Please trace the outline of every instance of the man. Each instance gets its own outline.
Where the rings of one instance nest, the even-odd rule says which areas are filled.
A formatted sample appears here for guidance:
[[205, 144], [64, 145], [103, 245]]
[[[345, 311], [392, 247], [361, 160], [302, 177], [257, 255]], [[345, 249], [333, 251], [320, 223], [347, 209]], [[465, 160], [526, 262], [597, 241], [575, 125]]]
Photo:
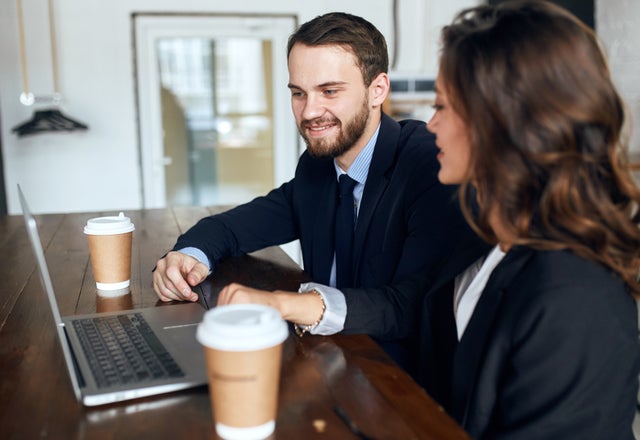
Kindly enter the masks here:
[[[441, 185], [437, 180], [438, 165], [433, 137], [419, 121], [396, 122], [382, 113], [381, 107], [390, 92], [386, 40], [374, 26], [362, 18], [342, 13], [330, 13], [316, 18], [301, 26], [288, 40], [288, 62], [292, 107], [299, 131], [308, 148], [299, 160], [294, 178], [268, 194], [224, 213], [203, 219], [179, 238], [173, 250], [159, 261], [154, 275], [154, 287], [161, 300], [198, 300], [191, 288], [204, 280], [220, 259], [300, 239], [304, 268], [315, 282], [301, 285], [300, 292], [273, 292], [269, 294], [236, 284], [228, 285], [220, 294], [218, 304], [237, 302], [262, 302], [276, 307], [284, 318], [296, 324], [297, 333], [331, 334], [338, 332], [367, 333], [384, 342], [406, 337], [412, 330], [418, 303], [423, 294], [424, 282], [437, 274], [447, 261], [461, 270], [484, 250], [466, 225], [459, 211], [454, 187]], [[353, 238], [339, 239], [334, 247], [334, 237], [343, 231], [336, 221], [338, 177], [344, 174], [354, 179], [355, 187], [349, 191], [347, 203], [357, 219]], [[383, 288], [409, 279], [419, 285], [414, 289]], [[352, 244], [345, 256], [347, 263], [342, 265], [342, 252], [336, 259], [336, 248], [351, 240]], [[410, 278], [420, 272], [420, 281]], [[454, 249], [463, 249], [465, 254], [454, 253]]]

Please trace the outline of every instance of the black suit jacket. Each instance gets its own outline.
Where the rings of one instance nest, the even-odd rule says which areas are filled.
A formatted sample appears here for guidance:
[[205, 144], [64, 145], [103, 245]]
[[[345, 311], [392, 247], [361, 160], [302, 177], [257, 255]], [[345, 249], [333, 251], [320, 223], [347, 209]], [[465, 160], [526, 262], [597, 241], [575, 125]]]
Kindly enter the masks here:
[[[633, 439], [632, 425], [636, 404], [640, 366], [636, 304], [621, 281], [608, 270], [568, 251], [536, 251], [526, 247], [516, 247], [510, 250], [491, 275], [461, 340], [457, 344], [450, 294], [433, 292], [425, 300], [425, 312], [431, 317], [426, 320], [422, 350], [423, 382], [434, 389], [440, 401], [474, 438], [495, 439]], [[440, 318], [440, 323], [434, 322], [433, 317]]]
[[[368, 333], [381, 339], [396, 339], [408, 335], [417, 316], [425, 289], [377, 289], [382, 286], [397, 283], [417, 273], [429, 277], [447, 262], [456, 259], [455, 249], [469, 250], [473, 258], [484, 250], [483, 245], [467, 226], [459, 210], [455, 187], [441, 185], [437, 178], [439, 166], [434, 138], [427, 130], [424, 122], [412, 120], [397, 122], [383, 114], [382, 120], [359, 210], [354, 241], [353, 289], [344, 289], [347, 305], [346, 332]], [[306, 152], [300, 157], [294, 178], [268, 194], [224, 213], [203, 219], [178, 239], [174, 249], [193, 246], [203, 250], [214, 263], [227, 256], [246, 253], [300, 239], [304, 268], [314, 281], [328, 285], [333, 257], [334, 214], [336, 209], [337, 181], [333, 160], [314, 158]]]

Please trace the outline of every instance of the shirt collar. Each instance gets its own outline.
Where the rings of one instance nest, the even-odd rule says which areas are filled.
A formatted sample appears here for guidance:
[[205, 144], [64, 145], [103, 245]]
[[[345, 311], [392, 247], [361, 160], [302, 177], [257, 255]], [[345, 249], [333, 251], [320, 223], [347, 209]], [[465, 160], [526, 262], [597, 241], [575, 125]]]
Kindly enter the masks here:
[[[355, 180], [360, 184], [365, 184], [368, 174], [368, 173], [380, 128], [380, 123], [368, 142], [363, 149], [358, 155], [348, 170], [347, 175]], [[339, 167], [334, 158], [334, 165], [337, 177], [346, 173]]]

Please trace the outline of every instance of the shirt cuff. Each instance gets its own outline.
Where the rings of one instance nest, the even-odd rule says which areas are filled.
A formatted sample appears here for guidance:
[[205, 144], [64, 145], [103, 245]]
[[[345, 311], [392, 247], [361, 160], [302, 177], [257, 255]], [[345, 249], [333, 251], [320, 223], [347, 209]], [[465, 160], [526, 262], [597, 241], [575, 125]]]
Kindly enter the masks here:
[[308, 292], [315, 289], [323, 298], [325, 305], [325, 311], [318, 325], [308, 330], [311, 334], [322, 335], [329, 335], [337, 333], [343, 330], [347, 312], [346, 301], [343, 293], [339, 289], [316, 283], [302, 283], [299, 288], [299, 293]]
[[210, 262], [208, 258], [204, 252], [197, 248], [193, 247], [186, 247], [181, 249], [177, 250], [179, 252], [190, 256], [196, 259], [200, 262], [206, 265], [209, 269], [211, 274], [211, 267]]

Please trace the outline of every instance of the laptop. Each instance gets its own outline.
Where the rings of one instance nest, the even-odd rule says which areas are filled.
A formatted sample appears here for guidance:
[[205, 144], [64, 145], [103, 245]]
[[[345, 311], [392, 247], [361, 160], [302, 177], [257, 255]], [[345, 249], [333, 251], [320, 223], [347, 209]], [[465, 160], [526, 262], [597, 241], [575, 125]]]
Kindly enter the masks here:
[[203, 349], [195, 337], [197, 325], [202, 319], [205, 310], [198, 302], [84, 315], [61, 316], [59, 310], [35, 219], [28, 207], [24, 194], [18, 185], [20, 201], [27, 230], [37, 261], [42, 283], [51, 308], [63, 354], [74, 392], [79, 402], [87, 406], [95, 406], [177, 391], [207, 384], [207, 379]]

